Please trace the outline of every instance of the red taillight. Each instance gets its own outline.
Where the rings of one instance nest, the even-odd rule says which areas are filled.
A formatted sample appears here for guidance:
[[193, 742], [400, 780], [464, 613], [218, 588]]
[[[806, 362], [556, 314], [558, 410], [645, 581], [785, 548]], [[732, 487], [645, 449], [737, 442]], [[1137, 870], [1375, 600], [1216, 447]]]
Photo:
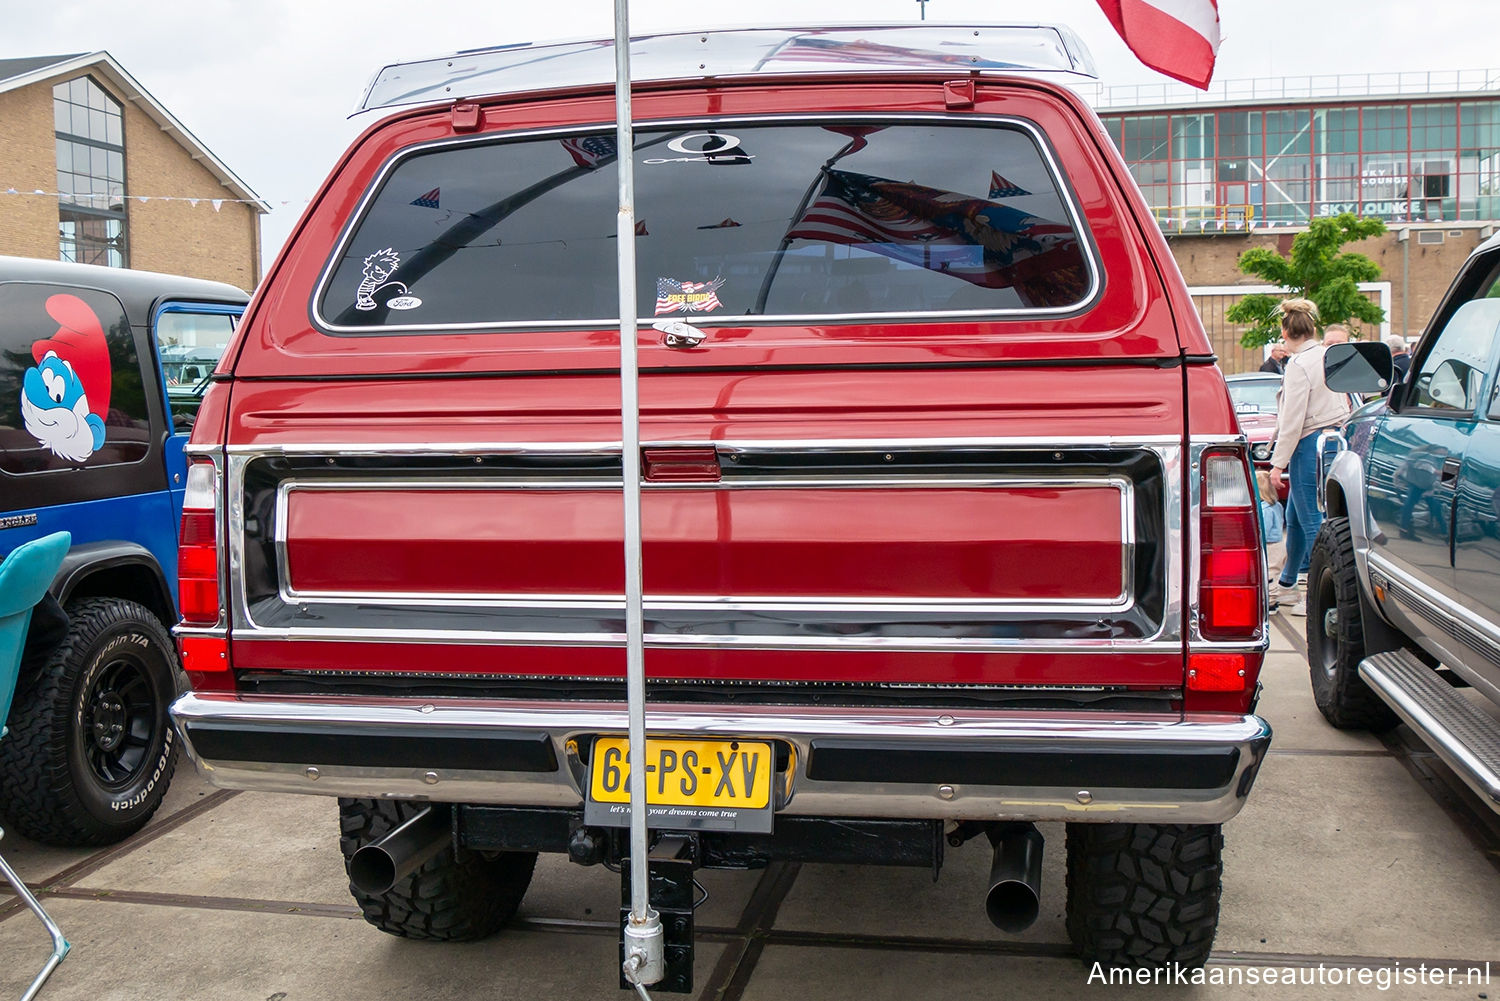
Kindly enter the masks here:
[[181, 661], [192, 691], [233, 691], [233, 676], [229, 670], [227, 640], [224, 636], [208, 636], [186, 635], [178, 638], [178, 648]]
[[217, 527], [215, 511], [216, 471], [212, 462], [198, 461], [189, 466], [185, 493], [178, 555], [179, 597], [180, 609], [184, 623], [195, 625], [213, 625], [218, 623], [221, 609], [217, 543]]
[[1205, 453], [1202, 466], [1202, 510], [1199, 541], [1199, 632], [1204, 639], [1215, 641], [1251, 640], [1259, 637], [1264, 621], [1265, 564], [1260, 538], [1259, 514], [1243, 456], [1235, 452]]

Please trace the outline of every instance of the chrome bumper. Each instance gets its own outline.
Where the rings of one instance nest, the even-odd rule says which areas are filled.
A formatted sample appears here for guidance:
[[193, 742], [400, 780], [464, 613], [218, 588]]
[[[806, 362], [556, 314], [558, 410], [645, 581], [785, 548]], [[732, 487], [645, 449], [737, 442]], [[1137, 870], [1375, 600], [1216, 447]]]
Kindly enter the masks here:
[[[1083, 713], [1079, 712], [705, 705], [648, 706], [648, 732], [660, 736], [781, 741], [788, 752], [777, 798], [779, 813], [830, 817], [1117, 822], [1222, 823], [1242, 807], [1271, 738], [1271, 727], [1258, 716]], [[170, 712], [200, 774], [219, 787], [371, 798], [401, 798], [517, 806], [577, 808], [582, 803], [588, 745], [594, 735], [626, 733], [627, 709], [619, 703], [563, 703], [252, 697], [191, 693], [178, 699]]]

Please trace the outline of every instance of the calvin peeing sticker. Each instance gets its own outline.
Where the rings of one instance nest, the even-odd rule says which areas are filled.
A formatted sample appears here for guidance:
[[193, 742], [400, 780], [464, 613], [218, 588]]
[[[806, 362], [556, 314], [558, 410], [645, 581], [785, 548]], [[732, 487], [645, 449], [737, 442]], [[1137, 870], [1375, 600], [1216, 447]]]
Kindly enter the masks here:
[[668, 278], [657, 278], [657, 297], [655, 311], [657, 316], [678, 312], [706, 312], [721, 308], [722, 304], [716, 293], [726, 282], [722, 275], [711, 282], [680, 281]]
[[25, 370], [20, 401], [24, 425], [39, 444], [61, 458], [82, 464], [106, 442], [105, 416], [109, 410], [112, 376], [107, 344], [102, 325], [95, 313], [81, 298], [67, 294], [57, 294], [46, 299], [45, 310], [59, 328], [50, 338], [34, 341], [31, 350], [36, 366]]
[[357, 290], [355, 308], [361, 311], [372, 311], [382, 304], [391, 309], [400, 310], [413, 309], [421, 305], [422, 300], [408, 294], [408, 288], [404, 283], [390, 279], [400, 265], [400, 258], [393, 248], [387, 248], [368, 255], [363, 261], [363, 277]]

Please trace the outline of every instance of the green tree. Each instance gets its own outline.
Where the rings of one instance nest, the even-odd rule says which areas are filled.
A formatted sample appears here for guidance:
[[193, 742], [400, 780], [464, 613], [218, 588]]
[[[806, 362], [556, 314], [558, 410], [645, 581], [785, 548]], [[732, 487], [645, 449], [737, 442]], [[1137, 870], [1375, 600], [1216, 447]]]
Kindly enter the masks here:
[[1383, 221], [1345, 213], [1335, 217], [1314, 219], [1307, 230], [1294, 238], [1289, 257], [1283, 257], [1269, 248], [1252, 248], [1238, 258], [1239, 270], [1287, 290], [1286, 295], [1255, 294], [1247, 296], [1224, 312], [1230, 322], [1251, 325], [1240, 341], [1247, 349], [1264, 345], [1281, 337], [1279, 319], [1275, 310], [1284, 297], [1310, 298], [1317, 305], [1321, 324], [1348, 323], [1357, 333], [1361, 324], [1379, 325], [1385, 319], [1385, 312], [1356, 288], [1358, 283], [1377, 280], [1381, 268], [1366, 255], [1340, 251], [1341, 246], [1386, 232]]

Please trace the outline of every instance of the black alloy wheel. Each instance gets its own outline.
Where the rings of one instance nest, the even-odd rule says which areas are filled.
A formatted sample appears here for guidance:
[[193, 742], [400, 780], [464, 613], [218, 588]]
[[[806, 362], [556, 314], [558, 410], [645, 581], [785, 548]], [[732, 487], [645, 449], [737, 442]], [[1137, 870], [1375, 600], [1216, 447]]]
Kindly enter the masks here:
[[81, 699], [83, 710], [78, 731], [83, 759], [102, 787], [118, 791], [128, 788], [152, 764], [150, 753], [157, 736], [168, 723], [165, 705], [155, 698], [148, 667], [140, 654], [126, 649], [104, 664]]
[[20, 680], [8, 720], [11, 732], [0, 743], [0, 809], [18, 832], [34, 840], [60, 846], [106, 845], [121, 841], [144, 826], [161, 803], [176, 765], [177, 742], [167, 710], [183, 686], [175, 648], [163, 624], [146, 607], [121, 598], [87, 598], [69, 602], [67, 632], [39, 665]]

